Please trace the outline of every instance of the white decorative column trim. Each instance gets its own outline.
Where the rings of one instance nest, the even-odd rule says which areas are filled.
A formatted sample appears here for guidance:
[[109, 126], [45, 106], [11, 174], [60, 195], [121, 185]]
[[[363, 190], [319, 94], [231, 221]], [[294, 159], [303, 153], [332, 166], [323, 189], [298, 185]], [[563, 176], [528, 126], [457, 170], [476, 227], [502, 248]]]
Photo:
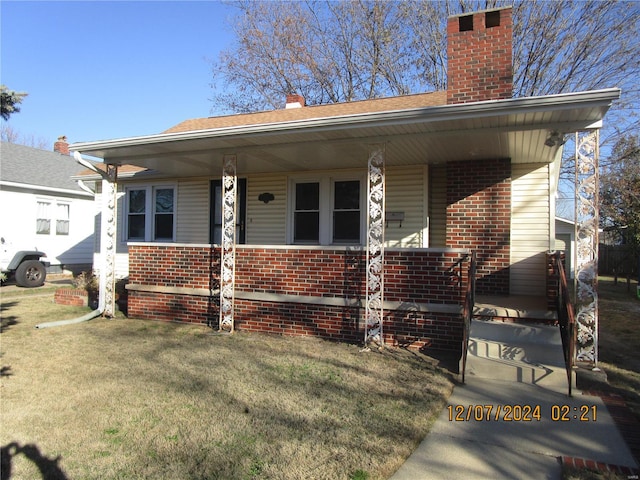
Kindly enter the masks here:
[[222, 234], [221, 257], [220, 296], [220, 317], [219, 330], [233, 333], [234, 327], [235, 253], [236, 237], [236, 194], [237, 190], [236, 155], [225, 155], [223, 159], [222, 194]]
[[598, 295], [597, 288], [598, 256], [599, 194], [598, 158], [599, 154], [599, 130], [576, 133], [575, 180], [576, 201], [575, 205], [576, 235], [576, 263], [575, 267], [577, 340], [576, 357], [577, 361], [589, 362], [597, 369], [598, 355]]
[[383, 326], [384, 306], [384, 243], [385, 213], [385, 158], [384, 145], [372, 145], [368, 161], [367, 215], [366, 271], [366, 291], [365, 346], [369, 347], [371, 343], [377, 343], [379, 347], [384, 345]]
[[106, 173], [103, 175], [102, 188], [103, 201], [101, 235], [101, 249], [103, 261], [103, 267], [100, 272], [99, 301], [101, 304], [99, 307], [105, 317], [113, 317], [115, 313], [115, 296], [117, 229], [117, 165], [106, 164]]

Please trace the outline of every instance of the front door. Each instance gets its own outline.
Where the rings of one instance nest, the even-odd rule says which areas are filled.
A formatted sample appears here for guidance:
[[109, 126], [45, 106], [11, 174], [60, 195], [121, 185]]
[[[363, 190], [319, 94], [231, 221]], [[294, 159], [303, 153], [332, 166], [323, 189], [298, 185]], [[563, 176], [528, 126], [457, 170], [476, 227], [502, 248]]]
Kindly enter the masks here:
[[[222, 180], [212, 180], [210, 189], [211, 195], [210, 226], [209, 242], [215, 244], [221, 244], [222, 236]], [[236, 243], [243, 244], [246, 242], [246, 233], [245, 229], [246, 219], [246, 179], [238, 179], [237, 186], [237, 212], [236, 235]]]

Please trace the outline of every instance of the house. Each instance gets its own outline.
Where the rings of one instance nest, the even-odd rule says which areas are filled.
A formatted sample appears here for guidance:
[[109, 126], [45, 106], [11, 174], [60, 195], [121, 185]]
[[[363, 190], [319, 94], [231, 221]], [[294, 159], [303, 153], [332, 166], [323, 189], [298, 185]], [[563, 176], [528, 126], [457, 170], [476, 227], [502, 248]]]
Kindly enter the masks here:
[[93, 193], [84, 189], [75, 181], [70, 178], [81, 169], [70, 154], [65, 140], [63, 136], [54, 146], [54, 152], [11, 143], [2, 142], [0, 149], [1, 166], [0, 171], [0, 214], [1, 236], [21, 250], [37, 249], [46, 253], [50, 272], [70, 271], [77, 272], [90, 270], [93, 262], [94, 234], [94, 223], [97, 212]]
[[473, 278], [477, 294], [491, 296], [493, 302], [518, 296], [542, 302], [546, 311], [548, 252], [555, 248], [555, 201], [564, 135], [597, 129], [620, 90], [611, 89], [527, 98], [512, 98], [511, 8], [504, 8], [451, 17], [448, 22], [448, 91], [308, 107], [300, 95], [290, 94], [282, 110], [187, 120], [160, 134], [71, 145], [74, 151], [104, 159], [101, 171], [85, 173], [85, 180], [96, 180], [103, 211], [102, 247], [94, 262], [103, 270], [107, 315], [115, 278], [128, 277], [128, 313], [135, 317], [209, 324], [226, 332], [235, 329], [296, 335], [316, 335], [336, 340], [377, 341], [424, 350], [461, 351], [466, 293]]

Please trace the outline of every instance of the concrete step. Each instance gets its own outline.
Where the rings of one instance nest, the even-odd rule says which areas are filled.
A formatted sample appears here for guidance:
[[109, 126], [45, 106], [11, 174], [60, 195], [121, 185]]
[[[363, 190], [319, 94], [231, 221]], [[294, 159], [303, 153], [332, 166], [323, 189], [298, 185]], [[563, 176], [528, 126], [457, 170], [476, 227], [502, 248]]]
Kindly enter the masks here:
[[506, 343], [510, 345], [517, 346], [533, 344], [562, 346], [559, 330], [558, 326], [539, 324], [516, 323], [493, 321], [474, 320], [471, 324], [470, 337], [490, 341]]
[[567, 380], [559, 328], [551, 326], [506, 323], [491, 321], [481, 321], [473, 320], [471, 327], [467, 361], [466, 378], [483, 378], [536, 385], [557, 391], [567, 391]]

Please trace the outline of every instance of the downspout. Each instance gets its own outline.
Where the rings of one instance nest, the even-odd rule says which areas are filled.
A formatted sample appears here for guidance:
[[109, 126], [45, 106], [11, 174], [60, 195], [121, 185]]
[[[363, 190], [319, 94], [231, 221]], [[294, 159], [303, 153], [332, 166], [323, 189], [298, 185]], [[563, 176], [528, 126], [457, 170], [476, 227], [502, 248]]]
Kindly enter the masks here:
[[[38, 329], [76, 324], [88, 321], [102, 315], [105, 311], [105, 304], [104, 281], [101, 281], [100, 286], [98, 308], [80, 317], [73, 319], [49, 322], [38, 324], [34, 327]], [[108, 175], [98, 169], [93, 165], [82, 158], [78, 152], [74, 152], [74, 157], [77, 162], [83, 166], [99, 174], [103, 177], [103, 181], [109, 181]], [[78, 180], [79, 187], [86, 191], [95, 195], [95, 192], [88, 187], [82, 180]], [[106, 276], [103, 274], [104, 268], [101, 271], [101, 279]]]
[[99, 308], [88, 313], [83, 316], [73, 319], [57, 321], [41, 323], [36, 325], [35, 328], [39, 329], [60, 326], [82, 323], [93, 319], [101, 315], [102, 311]]

